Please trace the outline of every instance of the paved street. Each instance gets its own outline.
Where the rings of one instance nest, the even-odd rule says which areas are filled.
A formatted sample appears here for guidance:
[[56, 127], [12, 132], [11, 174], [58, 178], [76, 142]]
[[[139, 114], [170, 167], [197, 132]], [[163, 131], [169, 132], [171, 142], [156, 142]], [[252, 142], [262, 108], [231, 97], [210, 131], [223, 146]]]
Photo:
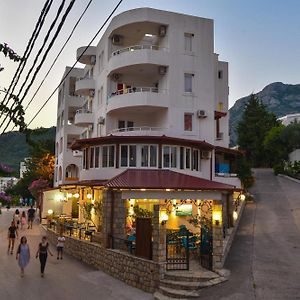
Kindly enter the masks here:
[[255, 195], [256, 202], [246, 206], [242, 221], [225, 266], [233, 272], [229, 281], [216, 287], [202, 291], [201, 299], [239, 299], [243, 300], [258, 299], [279, 299], [283, 300], [292, 299], [300, 299], [300, 184], [281, 177], [275, 177], [270, 169], [255, 169], [256, 182], [251, 192]]
[[[37, 224], [33, 230], [24, 230], [24, 232], [20, 232], [20, 236], [25, 235], [28, 237], [31, 253], [31, 260], [25, 271], [25, 277], [21, 278], [15, 255], [7, 255], [7, 229], [12, 217], [13, 209], [9, 213], [3, 208], [3, 213], [0, 217], [0, 300], [37, 299], [50, 300], [72, 300], [103, 299], [107, 300], [114, 299], [134, 299], [138, 300], [143, 299], [153, 299], [151, 294], [145, 293], [137, 289], [128, 286], [122, 282], [111, 277], [102, 272], [91, 268], [72, 258], [67, 256], [61, 261], [57, 261], [56, 256], [48, 258], [45, 274], [45, 278], [40, 278], [39, 267], [39, 261], [35, 259], [35, 255], [42, 232]], [[55, 253], [54, 247], [51, 247], [52, 252]]]

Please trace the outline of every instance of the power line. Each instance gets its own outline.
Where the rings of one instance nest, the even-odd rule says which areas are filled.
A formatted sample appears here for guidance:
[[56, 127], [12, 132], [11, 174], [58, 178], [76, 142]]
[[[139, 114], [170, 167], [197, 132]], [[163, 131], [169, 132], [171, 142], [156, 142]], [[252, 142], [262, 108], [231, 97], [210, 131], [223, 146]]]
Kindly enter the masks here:
[[[76, 0], [72, 0], [66, 10], [65, 14], [64, 14], [58, 27], [43, 56], [41, 61], [37, 67], [32, 78], [23, 95], [20, 101], [20, 105], [22, 103], [29, 90], [33, 83], [36, 77], [46, 58], [54, 43], [64, 23], [66, 18], [70, 11], [75, 1]], [[29, 71], [21, 88], [17, 96], [18, 98], [21, 93], [25, 85], [28, 80], [30, 75], [34, 68], [36, 64], [38, 59], [42, 52], [50, 35], [50, 34], [54, 27], [63, 9], [65, 2], [65, 0], [63, 0], [58, 10], [55, 18], [50, 27], [44, 40], [44, 42], [37, 55], [34, 61], [33, 65]], [[6, 133], [5, 132], [12, 120], [15, 115], [15, 112], [10, 118], [7, 124], [2, 133]], [[8, 115], [7, 114], [2, 123], [1, 122], [0, 129], [8, 117]], [[14, 103], [11, 107], [11, 111], [14, 105]]]
[[58, 86], [57, 86], [41, 107], [27, 125], [26, 127], [28, 127], [34, 120], [39, 114], [46, 105], [50, 100], [55, 93], [66, 78], [74, 68], [77, 63], [87, 50], [94, 41], [98, 35], [107, 23], [111, 17], [121, 4], [123, 1], [124, 0], [120, 0], [113, 10], [107, 18], [103, 24], [83, 51], [69, 70], [62, 79]]
[[[1, 102], [1, 104], [7, 105], [10, 99], [10, 98], [5, 102], [6, 98], [7, 100], [7, 95], [9, 95], [13, 94], [15, 88], [23, 71], [26, 64], [27, 60], [30, 55], [33, 48], [36, 40], [44, 23], [46, 17], [52, 4], [53, 0], [47, 0], [45, 3], [35, 27], [30, 39], [26, 47], [25, 51], [17, 69], [14, 75], [6, 94], [4, 98]], [[0, 119], [3, 114], [1, 111]], [[11, 89], [12, 87], [12, 89], [11, 93], [9, 93]]]
[[73, 28], [65, 43], [63, 45], [58, 54], [54, 60], [48, 71], [41, 82], [31, 99], [27, 105], [25, 109], [25, 112], [30, 105], [38, 92], [43, 84], [45, 80], [48, 76], [50, 72], [55, 64], [57, 60], [72, 36], [75, 30], [79, 24], [84, 15], [89, 7], [93, 0], [90, 0], [79, 18]]

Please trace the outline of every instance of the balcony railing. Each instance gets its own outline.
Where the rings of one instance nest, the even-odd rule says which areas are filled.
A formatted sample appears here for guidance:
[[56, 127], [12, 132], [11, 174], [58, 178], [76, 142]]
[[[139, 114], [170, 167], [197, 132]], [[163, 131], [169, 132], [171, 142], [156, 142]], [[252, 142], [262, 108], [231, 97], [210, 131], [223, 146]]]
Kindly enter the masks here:
[[121, 128], [115, 129], [111, 131], [111, 134], [123, 132], [142, 132], [146, 131], [151, 132], [162, 132], [166, 130], [166, 128], [160, 127], [140, 126], [142, 127], [131, 127]]
[[155, 87], [131, 87], [133, 88], [129, 88], [118, 90], [115, 92], [111, 93], [110, 97], [108, 98], [118, 95], [134, 93], [145, 92], [156, 93], [160, 93], [167, 94], [167, 90], [163, 89], [159, 89]]
[[76, 114], [92, 114], [92, 111], [89, 110], [85, 108], [80, 109], [76, 110]]
[[116, 50], [117, 51], [112, 52], [111, 57], [121, 54], [125, 52], [133, 52], [133, 51], [146, 49], [151, 50], [158, 50], [167, 51], [167, 48], [154, 45], [136, 45], [132, 46]]

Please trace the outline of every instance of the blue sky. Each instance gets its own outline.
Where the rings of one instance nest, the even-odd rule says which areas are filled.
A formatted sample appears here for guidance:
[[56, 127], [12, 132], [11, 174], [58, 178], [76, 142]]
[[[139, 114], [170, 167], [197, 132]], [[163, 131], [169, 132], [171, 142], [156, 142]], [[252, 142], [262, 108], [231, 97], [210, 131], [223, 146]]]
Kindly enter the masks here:
[[[124, 0], [117, 13], [137, 7], [150, 7], [215, 19], [215, 52], [220, 54], [220, 59], [229, 62], [230, 107], [239, 98], [260, 90], [266, 85], [275, 81], [280, 81], [293, 84], [300, 83], [299, 73], [300, 67], [300, 16], [300, 1], [296, 0], [275, 1], [267, 0], [254, 0], [250, 1], [234, 0], [159, 0], [154, 1], [146, 0]], [[113, 0], [107, 1], [93, 0], [92, 4], [67, 47], [30, 108], [26, 113], [26, 118], [28, 122], [34, 114], [55, 88], [63, 74], [65, 65], [71, 65], [75, 62], [76, 49], [88, 43], [118, 1]], [[6, 42], [19, 54], [23, 53], [39, 15], [44, 2], [40, 0], [0, 0], [0, 42]], [[59, 38], [53, 48], [39, 77], [36, 81], [36, 87], [42, 79], [48, 68], [88, 1], [89, 0], [77, 0], [73, 10], [68, 18]], [[55, 125], [57, 99], [56, 94], [50, 101], [43, 112], [37, 118], [31, 127]], [[8, 87], [17, 66], [18, 65], [5, 59], [0, 53], [0, 63], [5, 69], [0, 75], [0, 87]], [[60, 1], [56, 0], [52, 11], [52, 18]], [[32, 97], [28, 97], [25, 103], [29, 101]], [[35, 91], [33, 87], [31, 95]]]

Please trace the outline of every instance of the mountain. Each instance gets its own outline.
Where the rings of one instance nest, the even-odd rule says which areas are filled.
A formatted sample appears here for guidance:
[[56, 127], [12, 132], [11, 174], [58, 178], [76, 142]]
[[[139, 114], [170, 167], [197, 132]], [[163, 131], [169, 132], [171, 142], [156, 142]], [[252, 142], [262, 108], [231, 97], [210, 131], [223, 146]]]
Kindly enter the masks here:
[[[262, 102], [266, 106], [267, 110], [274, 113], [277, 117], [281, 117], [287, 115], [287, 114], [300, 113], [300, 84], [293, 85], [291, 84], [285, 84], [281, 82], [275, 82], [268, 85], [261, 91], [255, 94]], [[236, 129], [239, 121], [243, 114], [245, 107], [246, 103], [249, 101], [250, 95], [239, 99], [235, 102], [234, 106], [229, 109], [230, 115], [229, 123], [230, 133], [230, 142], [231, 146], [236, 145], [237, 137]]]
[[[20, 166], [20, 162], [30, 155], [29, 152], [29, 146], [26, 142], [26, 138], [24, 133], [21, 133], [17, 131], [13, 131], [0, 135], [0, 162], [1, 162], [12, 167], [18, 177]], [[33, 131], [32, 136], [32, 140], [49, 140], [47, 139], [53, 140], [53, 143], [55, 143], [55, 137], [56, 127], [51, 127], [49, 128], [40, 128]]]

